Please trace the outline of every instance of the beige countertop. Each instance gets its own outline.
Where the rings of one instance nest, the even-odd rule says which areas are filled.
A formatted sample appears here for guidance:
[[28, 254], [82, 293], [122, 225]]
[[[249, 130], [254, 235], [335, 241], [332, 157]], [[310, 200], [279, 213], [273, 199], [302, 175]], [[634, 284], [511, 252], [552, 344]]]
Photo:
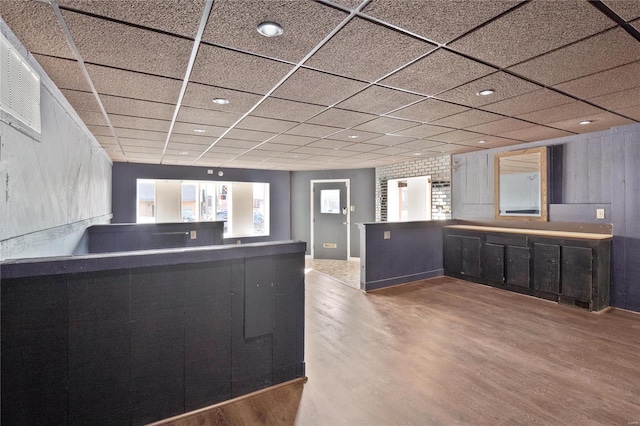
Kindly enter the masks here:
[[589, 233], [564, 231], [542, 230], [519, 228], [495, 227], [487, 226], [465, 225], [449, 225], [444, 228], [453, 229], [472, 230], [486, 232], [493, 232], [534, 235], [568, 238], [596, 240], [603, 240], [612, 238], [612, 235], [608, 234]]

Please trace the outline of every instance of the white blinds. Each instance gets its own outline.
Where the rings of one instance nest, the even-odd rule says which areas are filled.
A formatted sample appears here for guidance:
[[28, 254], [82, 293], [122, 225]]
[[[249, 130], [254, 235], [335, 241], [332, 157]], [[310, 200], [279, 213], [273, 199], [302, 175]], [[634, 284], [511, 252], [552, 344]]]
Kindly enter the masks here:
[[0, 108], [16, 118], [37, 132], [41, 133], [40, 102], [40, 78], [21, 55], [9, 42], [4, 35], [0, 34], [0, 67], [1, 71], [0, 78]]

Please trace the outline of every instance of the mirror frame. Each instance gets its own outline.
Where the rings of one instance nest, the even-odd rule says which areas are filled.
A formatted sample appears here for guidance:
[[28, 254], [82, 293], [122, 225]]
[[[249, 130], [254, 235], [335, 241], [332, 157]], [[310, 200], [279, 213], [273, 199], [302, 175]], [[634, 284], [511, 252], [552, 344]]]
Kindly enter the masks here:
[[[548, 221], [548, 208], [547, 185], [547, 147], [540, 147], [521, 150], [498, 153], [494, 155], [494, 196], [495, 218], [497, 220], [543, 221]], [[540, 174], [540, 190], [541, 198], [540, 215], [531, 216], [513, 215], [500, 215], [500, 159], [502, 158], [528, 154], [533, 154], [537, 152], [540, 156], [539, 172]]]

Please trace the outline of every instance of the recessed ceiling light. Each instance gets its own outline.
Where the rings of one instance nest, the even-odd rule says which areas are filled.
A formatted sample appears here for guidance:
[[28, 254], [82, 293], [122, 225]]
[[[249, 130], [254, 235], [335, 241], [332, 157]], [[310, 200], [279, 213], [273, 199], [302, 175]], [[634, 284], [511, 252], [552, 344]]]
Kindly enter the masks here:
[[486, 140], [482, 140], [478, 141], [479, 144], [483, 144], [486, 143]]
[[187, 155], [190, 153], [186, 151], [183, 151], [179, 153], [182, 155]]
[[487, 96], [493, 94], [495, 91], [492, 89], [487, 89], [477, 92], [478, 97], [479, 96]]
[[193, 132], [198, 133], [204, 133], [207, 131], [203, 129], [193, 129]]
[[423, 155], [419, 152], [416, 152], [412, 154], [415, 156], [419, 156]]
[[257, 31], [262, 35], [268, 37], [274, 37], [279, 36], [283, 34], [283, 28], [278, 24], [274, 22], [261, 22], [257, 27]]
[[577, 124], [584, 125], [590, 124], [594, 121], [592, 120], [583, 120], [585, 121], [581, 121]]
[[224, 98], [216, 98], [212, 100], [213, 103], [221, 105], [225, 105], [229, 103], [229, 100]]
[[359, 138], [359, 135], [349, 135], [348, 138], [351, 139], [355, 139]]

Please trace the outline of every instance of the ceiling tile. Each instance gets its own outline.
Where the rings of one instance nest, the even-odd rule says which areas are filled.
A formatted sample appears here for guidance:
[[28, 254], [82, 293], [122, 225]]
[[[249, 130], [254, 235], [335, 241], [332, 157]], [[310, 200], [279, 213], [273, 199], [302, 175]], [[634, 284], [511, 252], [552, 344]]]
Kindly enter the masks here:
[[433, 50], [436, 46], [405, 35], [399, 32], [355, 17], [304, 64], [305, 65], [348, 77], [373, 82], [381, 78], [409, 62]]
[[134, 72], [87, 64], [88, 71], [98, 93], [123, 97], [167, 103], [176, 103], [181, 88], [181, 81], [162, 77], [152, 76]]
[[313, 137], [308, 137], [293, 135], [283, 134], [277, 136], [269, 141], [270, 143], [274, 143], [290, 145], [295, 145], [300, 146], [308, 144], [317, 140], [317, 138]]
[[190, 107], [182, 105], [177, 117], [177, 121], [192, 123], [205, 124], [223, 127], [228, 127], [238, 121], [242, 115], [237, 113], [229, 113], [207, 109]]
[[54, 13], [52, 8], [47, 3], [32, 1], [2, 1], [2, 18], [24, 46], [29, 52], [64, 58], [75, 59], [75, 55], [71, 49]]
[[552, 52], [510, 68], [512, 71], [547, 85], [554, 85], [635, 61], [640, 60], [640, 44], [622, 28], [615, 28], [607, 32]]
[[[200, 135], [198, 136], [213, 138], [221, 136], [227, 128], [223, 127], [200, 124], [176, 122], [173, 129], [173, 133], [179, 133], [193, 135]], [[205, 132], [194, 132], [194, 128], [195, 129], [205, 130]]]
[[485, 149], [489, 149], [498, 147], [515, 145], [517, 144], [521, 144], [522, 142], [518, 140], [511, 139], [490, 135], [484, 135], [481, 140], [485, 140], [485, 144], [479, 144], [479, 139], [475, 138], [469, 140], [457, 142], [460, 144], [471, 146], [475, 146], [479, 148]]
[[356, 130], [360, 130], [380, 133], [384, 134], [389, 133], [394, 133], [420, 124], [412, 121], [402, 120], [389, 117], [380, 117], [360, 125], [354, 128]]
[[429, 150], [429, 149], [443, 144], [443, 142], [432, 141], [428, 140], [414, 140], [414, 141], [398, 145], [399, 147], [404, 148], [411, 150]]
[[390, 114], [392, 116], [423, 122], [429, 122], [444, 117], [462, 112], [468, 110], [468, 108], [434, 99], [426, 99], [426, 100], [396, 111]]
[[398, 146], [394, 146], [392, 147], [385, 147], [381, 149], [371, 152], [374, 154], [394, 155], [398, 155], [408, 153], [414, 150], [406, 148], [402, 148]]
[[343, 129], [340, 128], [330, 127], [311, 124], [299, 124], [299, 125], [287, 131], [287, 135], [288, 134], [313, 137], [320, 138], [328, 136], [333, 134]]
[[216, 154], [231, 155], [235, 156], [244, 154], [247, 149], [243, 148], [228, 146], [220, 146], [216, 145], [208, 151], [209, 154], [216, 155]]
[[92, 111], [99, 112], [101, 111], [98, 103], [93, 93], [89, 92], [79, 91], [67, 89], [60, 89], [66, 99], [73, 107], [77, 111]]
[[175, 142], [170, 141], [167, 150], [172, 149], [170, 150], [177, 151], [186, 151], [192, 153], [200, 153], [205, 152], [203, 151], [211, 145], [207, 144], [194, 144]]
[[[154, 131], [140, 130], [125, 128], [120, 128], [114, 127], [115, 132], [118, 138], [127, 139], [133, 139], [152, 140], [161, 142], [165, 141], [167, 136], [167, 132], [160, 132]], [[123, 143], [122, 139], [120, 143]]]
[[469, 127], [465, 129], [467, 130], [485, 134], [496, 134], [503, 133], [508, 131], [531, 127], [531, 123], [516, 119], [512, 118], [505, 118], [498, 120], [487, 123]]
[[34, 57], [47, 74], [59, 89], [69, 89], [87, 92], [91, 92], [91, 88], [88, 84], [79, 64], [78, 61], [39, 55], [35, 54]]
[[383, 114], [421, 100], [423, 98], [417, 95], [410, 93], [387, 88], [379, 86], [371, 86], [337, 105], [339, 108], [374, 114]]
[[549, 128], [549, 127], [535, 125], [531, 127], [511, 131], [499, 134], [498, 136], [505, 138], [530, 142], [558, 138], [572, 135], [573, 133], [561, 130]]
[[279, 82], [293, 67], [292, 65], [243, 53], [204, 44], [201, 43], [190, 78], [191, 81], [250, 92], [264, 94]]
[[440, 49], [389, 77], [382, 80], [383, 84], [428, 95], [434, 95], [483, 76], [495, 71], [495, 69], [447, 51]]
[[322, 106], [305, 103], [273, 98], [269, 97], [264, 101], [253, 111], [252, 115], [271, 118], [294, 121], [299, 122], [303, 122], [325, 110], [326, 108]]
[[506, 115], [514, 116], [544, 109], [560, 105], [575, 102], [572, 98], [547, 89], [542, 89], [537, 91], [532, 92], [521, 95], [505, 100], [483, 106], [482, 109]]
[[506, 67], [547, 52], [614, 26], [614, 22], [586, 2], [579, 0], [565, 0], [561, 1], [532, 1], [454, 42], [449, 46], [453, 49], [499, 66]]
[[139, 139], [119, 138], [120, 142], [123, 147], [146, 147], [155, 148], [159, 150], [162, 150], [164, 146], [164, 142], [156, 140], [143, 139]]
[[92, 134], [96, 137], [101, 136], [107, 136], [112, 137], [113, 135], [109, 127], [105, 126], [89, 125], [87, 125], [87, 127]]
[[230, 139], [226, 137], [216, 143], [215, 147], [228, 147], [237, 148], [241, 149], [246, 150], [252, 149], [261, 144], [261, 142], [257, 141], [244, 140]]
[[243, 129], [254, 130], [263, 132], [280, 133], [284, 132], [296, 126], [297, 122], [272, 119], [254, 116], [247, 116], [239, 123], [237, 127]]
[[478, 148], [470, 147], [470, 146], [449, 143], [437, 146], [436, 146], [429, 149], [429, 151], [436, 152], [443, 154], [456, 154], [475, 151], [479, 150]]
[[309, 154], [316, 156], [314, 155], [321, 155], [330, 150], [326, 148], [321, 148], [305, 146], [303, 146], [295, 149], [290, 152], [294, 153]]
[[234, 128], [229, 131], [225, 136], [225, 138], [262, 142], [276, 135], [275, 133], [262, 132], [258, 131], [247, 130], [238, 128]]
[[113, 114], [109, 114], [109, 119], [114, 127], [127, 128], [131, 129], [146, 130], [165, 132], [165, 133], [169, 131], [170, 121], [136, 117]]
[[113, 113], [123, 115], [128, 115], [140, 117], [167, 120], [171, 120], [176, 106], [172, 104], [153, 102], [106, 95], [102, 94], [100, 98], [105, 110], [109, 113]]
[[[257, 103], [263, 96], [249, 93], [212, 86], [189, 82], [182, 103], [184, 105], [230, 113], [245, 113]], [[213, 103], [216, 98], [228, 99], [230, 103], [223, 105]]]
[[108, 124], [105, 119], [101, 112], [91, 111], [85, 111], [79, 110], [81, 111], [77, 111], [78, 115], [86, 125], [108, 127]]
[[536, 123], [543, 124], [582, 117], [582, 116], [596, 114], [603, 112], [602, 110], [580, 101], [575, 101], [575, 102], [525, 114], [518, 115], [518, 118]]
[[[387, 144], [376, 144], [370, 143], [374, 141], [373, 140], [368, 143], [357, 143], [344, 148], [344, 151], [359, 152], [371, 152], [380, 149]], [[391, 145], [386, 145], [389, 146]]]
[[[313, 2], [273, 0], [248, 1], [226, 0], [216, 0], [203, 35], [204, 41], [293, 62], [298, 62], [342, 21], [348, 15], [344, 12]], [[279, 37], [264, 37], [256, 30], [257, 24], [265, 21], [276, 22], [283, 26], [285, 32]]]
[[110, 2], [90, 0], [57, 0], [58, 4], [63, 7], [68, 7], [98, 15], [172, 33], [194, 38], [204, 9], [205, 0], [152, 0], [120, 1]]
[[554, 86], [556, 88], [565, 92], [581, 98], [590, 98], [610, 93], [622, 91], [640, 85], [639, 77], [640, 75], [640, 61], [635, 62], [567, 82]]
[[502, 116], [492, 113], [473, 109], [466, 111], [430, 122], [430, 124], [440, 126], [460, 128], [466, 128], [499, 120], [503, 118]]
[[514, 0], [507, 0], [483, 1], [479, 2], [462, 0], [432, 0], [410, 1], [384, 0], [376, 0], [367, 5], [364, 10], [366, 14], [400, 27], [439, 43], [445, 43], [450, 41], [516, 5], [520, 1]]
[[311, 119], [309, 122], [314, 124], [318, 124], [335, 127], [348, 128], [354, 127], [367, 121], [374, 119], [374, 115], [344, 110], [337, 108], [331, 108]]
[[440, 142], [453, 143], [468, 140], [473, 138], [482, 139], [484, 135], [479, 133], [462, 130], [456, 130], [450, 132], [432, 136], [429, 139]]
[[330, 106], [339, 102], [354, 94], [364, 88], [367, 84], [361, 82], [331, 75], [316, 71], [300, 68], [272, 94], [273, 96], [290, 100], [313, 103]]
[[291, 145], [275, 143], [271, 142], [267, 142], [261, 145], [261, 149], [280, 153], [281, 152], [286, 152], [290, 151], [295, 148], [295, 146]]
[[414, 127], [396, 133], [396, 135], [419, 138], [428, 138], [432, 136], [449, 132], [453, 129], [449, 128], [431, 125], [424, 124]]
[[617, 109], [615, 111], [620, 114], [633, 119], [640, 122], [640, 107], [636, 106], [635, 106], [627, 108]]
[[402, 143], [406, 143], [415, 140], [415, 138], [395, 135], [385, 135], [369, 140], [369, 144], [375, 144], [379, 145], [392, 146], [398, 145]]
[[623, 110], [634, 107], [640, 109], [640, 86], [620, 92], [613, 93], [588, 99], [591, 102], [598, 105], [613, 111], [619, 112], [619, 110]]
[[[491, 103], [506, 99], [526, 93], [541, 89], [541, 87], [522, 79], [503, 72], [497, 72], [443, 93], [439, 94], [438, 98], [444, 100], [472, 107], [479, 107]], [[477, 94], [483, 90], [495, 90], [493, 94], [486, 96], [481, 96]]]
[[[548, 124], [549, 126], [576, 133], [584, 133], [610, 129], [612, 127], [630, 124], [634, 124], [634, 121], [621, 117], [618, 115], [606, 112], [603, 112], [599, 114], [591, 114], [579, 117], [575, 119], [571, 119], [554, 122]], [[587, 125], [580, 125], [579, 122], [584, 120], [592, 120], [593, 122]]]
[[603, 0], [603, 2], [619, 16], [626, 21], [630, 21], [636, 18], [640, 18], [640, 3], [636, 0]]
[[196, 134], [192, 134], [172, 133], [170, 139], [170, 143], [181, 143], [209, 147], [215, 140], [215, 138], [204, 136], [199, 136]]
[[306, 146], [321, 148], [324, 148], [336, 150], [341, 150], [349, 146], [353, 145], [353, 142], [340, 141], [336, 140], [327, 139], [323, 139], [312, 143]]
[[127, 25], [121, 24], [63, 10], [63, 15], [73, 38], [84, 61], [87, 62], [157, 75], [183, 79], [193, 45], [192, 41]]
[[359, 130], [351, 129], [347, 129], [335, 134], [330, 136], [331, 139], [336, 140], [344, 141], [353, 143], [358, 142], [364, 142], [382, 135], [379, 133], [375, 133], [367, 132]]

